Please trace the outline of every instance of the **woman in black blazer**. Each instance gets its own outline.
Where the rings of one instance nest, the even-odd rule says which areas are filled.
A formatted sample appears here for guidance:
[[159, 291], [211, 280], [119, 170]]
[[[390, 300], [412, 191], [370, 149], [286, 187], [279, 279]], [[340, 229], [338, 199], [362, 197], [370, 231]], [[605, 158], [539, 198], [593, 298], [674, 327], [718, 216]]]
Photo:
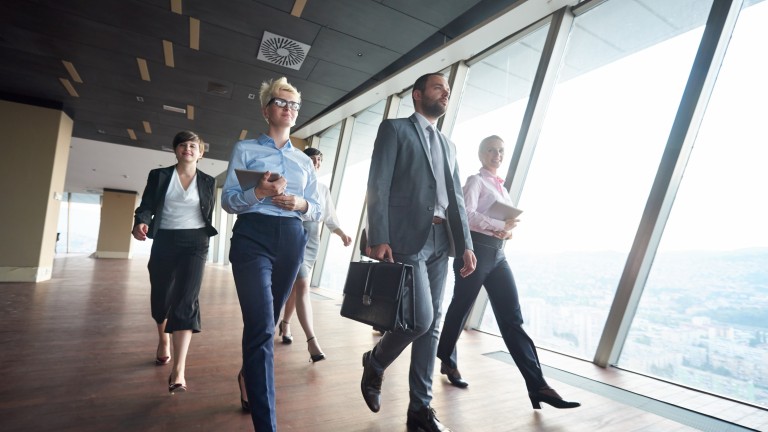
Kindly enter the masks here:
[[204, 153], [204, 143], [194, 132], [183, 131], [174, 136], [173, 147], [178, 164], [150, 171], [140, 206], [135, 210], [135, 219], [132, 235], [138, 240], [143, 241], [148, 237], [154, 239], [148, 265], [151, 287], [151, 313], [157, 325], [159, 339], [155, 363], [162, 366], [171, 362], [171, 339], [169, 334], [173, 335], [173, 358], [174, 364], [168, 383], [170, 393], [186, 391], [185, 368], [186, 357], [192, 333], [200, 332], [201, 326], [198, 300], [204, 268], [208, 253], [209, 237], [218, 234], [211, 221], [215, 200], [215, 179], [197, 169], [197, 163]]

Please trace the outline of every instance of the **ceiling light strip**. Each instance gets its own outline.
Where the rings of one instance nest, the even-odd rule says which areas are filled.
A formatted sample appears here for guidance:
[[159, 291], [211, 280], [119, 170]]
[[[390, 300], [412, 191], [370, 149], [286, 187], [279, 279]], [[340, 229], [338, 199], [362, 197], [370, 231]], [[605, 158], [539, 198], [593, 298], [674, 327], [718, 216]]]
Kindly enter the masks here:
[[129, 128], [127, 130], [128, 134], [131, 139], [132, 140], [136, 141], [137, 139], [136, 135], [133, 129]]
[[246, 138], [248, 131], [245, 129], [243, 129], [240, 134], [239, 139], [240, 140], [244, 140]]
[[200, 36], [200, 22], [197, 18], [190, 17], [189, 26], [190, 48], [195, 50], [199, 50]]
[[147, 81], [151, 81], [148, 69], [148, 65], [146, 60], [142, 58], [137, 58], [137, 61], [141, 78], [142, 80]]
[[182, 0], [171, 0], [170, 5], [171, 3], [171, 11], [178, 14], [182, 15]]
[[180, 108], [172, 106], [167, 105], [163, 105], [163, 108], [164, 110], [173, 112], [185, 114], [186, 112], [187, 111], [183, 108]]
[[190, 120], [194, 120], [194, 106], [192, 105], [187, 105], [187, 118]]
[[153, 133], [152, 132], [151, 126], [149, 121], [142, 121], [143, 126], [145, 133], [149, 134]]
[[173, 46], [172, 42], [167, 40], [163, 40], [163, 50], [165, 62], [165, 65], [172, 68], [175, 67], [173, 50]]
[[296, 17], [300, 17], [306, 5], [307, 1], [308, 0], [295, 0], [293, 8], [290, 14]]
[[62, 62], [65, 68], [74, 82], [80, 83], [84, 83], [83, 82], [75, 67], [72, 63], [68, 61], [62, 60]]
[[69, 80], [65, 78], [59, 78], [60, 81], [70, 96], [75, 97], [79, 97], [79, 95]]

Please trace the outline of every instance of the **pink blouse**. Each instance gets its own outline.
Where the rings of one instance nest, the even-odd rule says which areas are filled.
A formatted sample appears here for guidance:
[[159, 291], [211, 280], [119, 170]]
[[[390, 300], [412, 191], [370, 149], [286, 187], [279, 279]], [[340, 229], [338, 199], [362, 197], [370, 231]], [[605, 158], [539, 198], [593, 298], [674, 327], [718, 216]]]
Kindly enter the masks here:
[[477, 174], [468, 177], [463, 189], [466, 210], [468, 218], [469, 230], [493, 236], [495, 231], [503, 231], [505, 226], [505, 221], [493, 219], [485, 215], [485, 214], [496, 200], [512, 205], [513, 204], [508, 192], [503, 185], [503, 180], [482, 167]]

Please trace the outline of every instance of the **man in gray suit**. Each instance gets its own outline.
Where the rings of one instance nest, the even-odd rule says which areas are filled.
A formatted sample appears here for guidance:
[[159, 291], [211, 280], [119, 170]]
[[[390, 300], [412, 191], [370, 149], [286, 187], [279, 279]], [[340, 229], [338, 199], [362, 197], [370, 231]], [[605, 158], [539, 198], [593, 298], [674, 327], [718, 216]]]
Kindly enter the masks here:
[[379, 412], [383, 371], [412, 343], [409, 379], [410, 401], [407, 416], [407, 426], [428, 431], [449, 431], [438, 420], [430, 404], [432, 397], [431, 385], [439, 333], [439, 328], [448, 257], [462, 254], [465, 265], [460, 272], [463, 278], [474, 272], [476, 262], [466, 216], [454, 145], [436, 129], [436, 122], [445, 113], [451, 88], [442, 73], [431, 73], [418, 78], [413, 87], [412, 96], [416, 113], [408, 118], [386, 120], [381, 123], [374, 145], [367, 189], [367, 208], [368, 212], [367, 239], [371, 257], [383, 261], [407, 263], [414, 266], [415, 311], [416, 321], [409, 331], [386, 332], [372, 350], [363, 355], [363, 372], [361, 390], [366, 403], [373, 412]]

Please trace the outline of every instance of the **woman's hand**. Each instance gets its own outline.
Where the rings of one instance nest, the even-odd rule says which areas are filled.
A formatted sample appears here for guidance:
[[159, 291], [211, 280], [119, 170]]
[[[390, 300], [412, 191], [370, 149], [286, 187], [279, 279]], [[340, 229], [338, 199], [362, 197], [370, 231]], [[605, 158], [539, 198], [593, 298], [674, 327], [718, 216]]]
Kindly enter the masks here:
[[254, 190], [255, 196], [260, 200], [267, 197], [272, 197], [283, 194], [287, 185], [287, 180], [281, 176], [274, 180], [270, 181], [271, 171], [265, 172], [258, 185]]
[[519, 219], [507, 219], [505, 222], [504, 232], [505, 231], [509, 231], [516, 227], [518, 222], [519, 222]]
[[142, 223], [135, 225], [132, 231], [132, 234], [134, 238], [140, 241], [142, 241], [146, 240], [147, 236], [148, 229], [148, 225], [143, 223]]
[[277, 196], [273, 196], [272, 203], [278, 207], [284, 210], [293, 211], [298, 211], [305, 214], [308, 209], [308, 202], [304, 199], [300, 197], [292, 195], [279, 195]]
[[352, 241], [352, 238], [341, 230], [342, 229], [338, 228], [333, 232], [336, 234], [340, 237], [345, 247], [350, 245]]

